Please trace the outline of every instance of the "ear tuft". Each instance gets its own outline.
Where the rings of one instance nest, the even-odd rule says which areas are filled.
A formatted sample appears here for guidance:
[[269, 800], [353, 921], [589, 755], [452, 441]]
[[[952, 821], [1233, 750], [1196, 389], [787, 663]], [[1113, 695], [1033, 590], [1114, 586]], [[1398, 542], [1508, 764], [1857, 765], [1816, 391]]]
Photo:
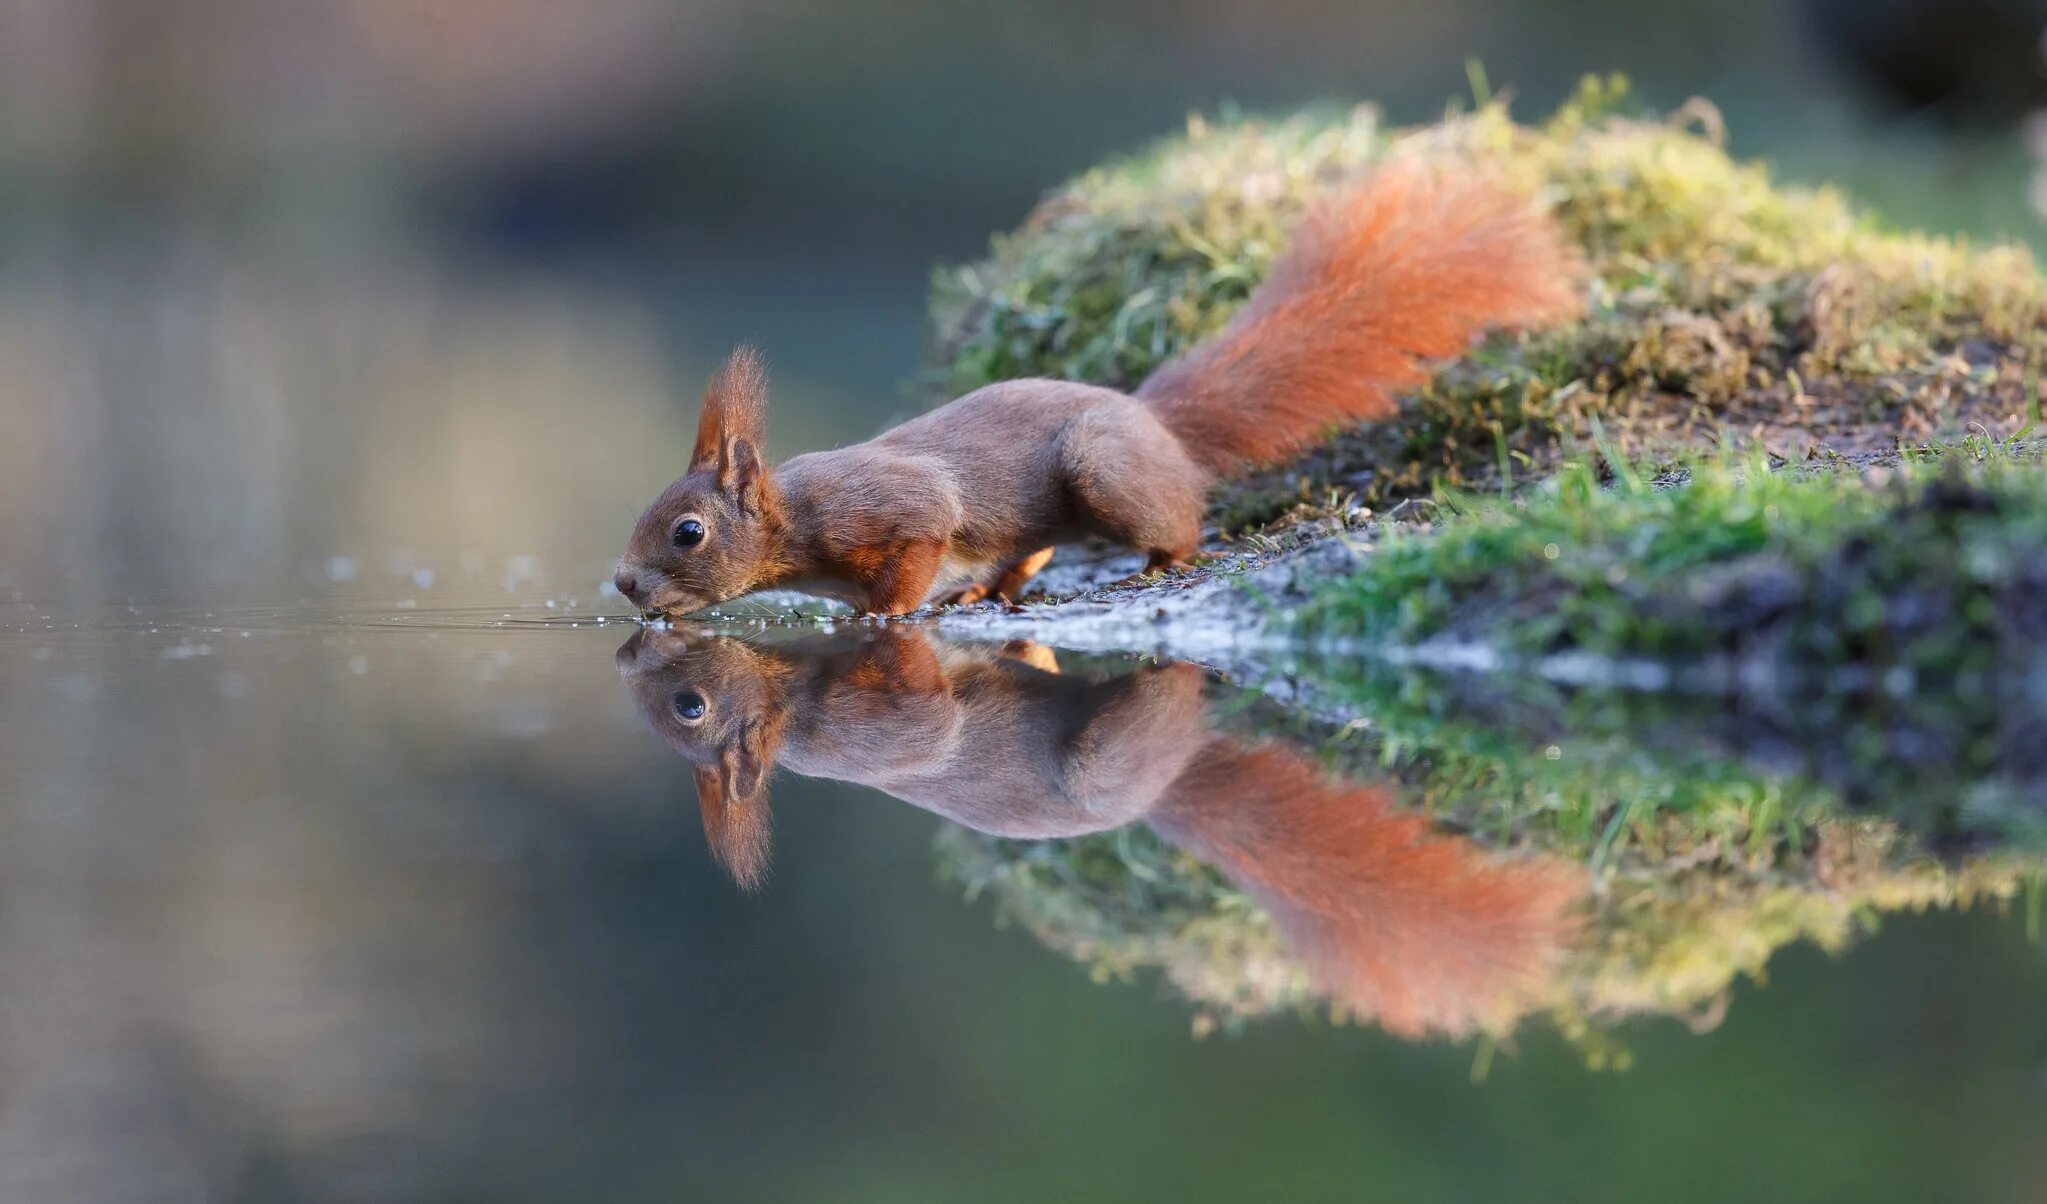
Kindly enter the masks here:
[[691, 462], [692, 468], [717, 468], [721, 470], [734, 440], [746, 440], [758, 448], [764, 443], [767, 378], [764, 358], [756, 348], [744, 344], [736, 348], [707, 386], [702, 402], [699, 428]]

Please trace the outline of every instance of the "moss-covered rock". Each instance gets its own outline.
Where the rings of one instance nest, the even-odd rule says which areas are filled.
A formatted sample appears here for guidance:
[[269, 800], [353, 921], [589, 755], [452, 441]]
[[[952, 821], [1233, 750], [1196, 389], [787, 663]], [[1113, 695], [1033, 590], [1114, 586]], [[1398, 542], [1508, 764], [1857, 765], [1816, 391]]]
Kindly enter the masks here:
[[1589, 318], [1564, 330], [1492, 342], [1441, 370], [1394, 424], [1349, 434], [1299, 466], [1225, 493], [1217, 513], [1228, 524], [1270, 517], [1295, 498], [1333, 484], [1373, 500], [1548, 466], [1599, 419], [1622, 453], [1652, 457], [1719, 444], [1724, 434], [1792, 459], [1823, 447], [1845, 452], [1917, 441], [1976, 422], [2001, 430], [2030, 422], [2039, 405], [2039, 370], [2047, 358], [2047, 289], [2027, 250], [1886, 230], [1834, 192], [1776, 185], [1764, 167], [1733, 161], [1720, 146], [1717, 116], [1698, 103], [1668, 121], [1618, 115], [1620, 88], [1597, 81], [1544, 125], [1518, 126], [1498, 104], [1418, 129], [1385, 130], [1369, 110], [1213, 125], [1194, 120], [1185, 134], [1135, 158], [1086, 173], [1051, 193], [1017, 232], [998, 237], [987, 260], [937, 273], [933, 310], [935, 379], [948, 394], [1015, 376], [1052, 376], [1132, 387], [1154, 367], [1220, 325], [1259, 281], [1311, 196], [1392, 153], [1475, 162], [1546, 197], [1594, 270]]
[[1576, 465], [1551, 487], [1510, 499], [1446, 499], [1425, 533], [1387, 538], [1346, 577], [1326, 583], [1297, 620], [1320, 637], [1353, 636], [1371, 645], [1409, 645], [1451, 639], [1517, 662], [1569, 653], [1653, 663], [1670, 684], [1788, 692], [1808, 701], [1815, 729], [1847, 723], [1836, 708], [1875, 697], [1893, 714], [1920, 704], [1972, 711], [1986, 764], [2016, 764], [2047, 676], [2047, 478], [2032, 459], [1980, 441], [1975, 449], [1911, 458], [1874, 471], [1796, 474], [1708, 466], [1681, 488], [1653, 488], [1625, 469], [1615, 488], [1596, 488], [1590, 470]]
[[[1336, 490], [1369, 502], [1439, 493], [1426, 536], [1389, 539], [1286, 618], [1353, 650], [1449, 637], [1519, 656], [1742, 663], [1763, 659], [1816, 677], [1854, 713], [1778, 691], [1756, 716], [1709, 696], [1704, 716], [1662, 715], [1639, 692], [1614, 691], [1601, 722], [1579, 694], [1509, 717], [1496, 679], [1481, 679], [1479, 706], [1415, 674], [1375, 674], [1354, 655], [1317, 687], [1357, 722], [1317, 737], [1343, 772], [1373, 779], [1485, 850], [1576, 861], [1594, 883], [1583, 938], [1520, 1015], [1541, 1013], [1606, 1065], [1626, 1060], [1603, 1027], [1644, 1012], [1710, 1024], [1743, 976], [1760, 978], [1773, 951], [1797, 940], [1841, 950], [1886, 911], [2040, 898], [2047, 825], [2032, 799], [2047, 762], [2027, 749], [2047, 603], [2047, 497], [2034, 458], [1979, 432], [1950, 452], [1965, 474], [1906, 460], [1866, 474], [1867, 456], [1983, 428], [2007, 436], [2037, 419], [2047, 346], [2047, 286], [2027, 251], [1889, 230], [1830, 190], [1786, 187], [1726, 154], [1711, 107], [1696, 103], [1668, 120], [1619, 113], [1624, 89], [1599, 80], [1543, 125], [1519, 126], [1496, 104], [1417, 129], [1386, 130], [1369, 110], [1190, 127], [1184, 136], [1063, 185], [982, 261], [936, 277], [933, 386], [949, 395], [1004, 378], [1047, 375], [1127, 387], [1225, 321], [1256, 286], [1314, 195], [1391, 154], [1469, 163], [1543, 197], [1592, 266], [1587, 318], [1556, 331], [1492, 339], [1439, 370], [1393, 422], [1345, 433], [1300, 463], [1224, 492], [1214, 515], [1225, 528], [1263, 521]], [[1059, 842], [1015, 842], [950, 830], [940, 840], [944, 875], [1105, 979], [1155, 971], [1198, 1006], [1197, 1029], [1326, 1003], [1255, 901], [1213, 869], [1142, 830]], [[1679, 491], [1654, 488], [1648, 474], [1706, 452], [1720, 459]], [[1556, 481], [1476, 504], [1468, 487]], [[1833, 473], [1770, 472], [1782, 460], [1826, 460]]]

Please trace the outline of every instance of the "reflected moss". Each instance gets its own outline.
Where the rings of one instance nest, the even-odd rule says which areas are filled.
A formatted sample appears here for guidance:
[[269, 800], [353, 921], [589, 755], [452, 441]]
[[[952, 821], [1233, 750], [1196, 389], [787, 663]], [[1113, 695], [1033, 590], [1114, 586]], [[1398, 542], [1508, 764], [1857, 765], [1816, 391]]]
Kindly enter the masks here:
[[1558, 1017], [1567, 1026], [1643, 1013], [1718, 1018], [1728, 990], [1740, 976], [1763, 981], [1769, 957], [1789, 943], [1804, 941], [1836, 954], [1875, 927], [1882, 913], [2009, 902], [2041, 863], [2006, 852], [1946, 863], [1927, 856], [1887, 820], [1821, 821], [1798, 832], [1810, 848], [1792, 857], [1779, 847], [1758, 854], [1743, 842], [1663, 845], [1656, 857], [1631, 856], [1607, 870], [1596, 915], [1598, 936], [1576, 958], [1567, 1000]]
[[[1584, 866], [1593, 883], [1581, 936], [1546, 989], [1492, 1026], [1496, 1038], [1537, 1016], [1578, 1046], [1593, 1066], [1624, 1067], [1631, 1056], [1613, 1026], [1634, 1017], [1663, 1015], [1703, 1029], [1718, 1022], [1738, 981], [1765, 981], [1768, 960], [1783, 946], [1803, 941], [1837, 954], [1874, 929], [1885, 912], [2007, 905], [2047, 872], [2047, 860], [2022, 848], [1987, 848], [1941, 857], [1899, 820], [1845, 811], [1838, 792], [1801, 776], [1768, 774], [1725, 752], [1671, 756], [1590, 724], [1587, 735], [1546, 744], [1541, 721], [1579, 728], [1583, 716], [1446, 715], [1448, 694], [1419, 691], [1412, 676], [1396, 686], [1381, 678], [1370, 722], [1323, 727], [1323, 749], [1333, 771], [1397, 781], [1403, 799], [1435, 816], [1443, 828], [1494, 849], [1564, 856]], [[1194, 1006], [1196, 1033], [1235, 1028], [1272, 1013], [1316, 1011], [1344, 1020], [1288, 953], [1269, 916], [1213, 869], [1141, 829], [1056, 842], [1013, 841], [948, 828], [937, 840], [941, 876], [1048, 946], [1086, 966], [1098, 981], [1133, 981], [1153, 972]], [[1262, 721], [1301, 736], [1301, 722], [1268, 714]]]
[[948, 824], [936, 844], [940, 877], [964, 889], [970, 899], [987, 898], [995, 908], [997, 923], [1019, 925], [1050, 948], [1082, 964], [1097, 983], [1134, 982], [1141, 974], [1157, 971], [1174, 990], [1197, 1006], [1196, 1032], [1205, 1032], [1220, 1023], [1234, 1027], [1250, 1017], [1309, 1004], [1317, 996], [1307, 973], [1288, 952], [1269, 916], [1214, 868], [1167, 844], [1147, 827], [1058, 841], [1011, 840]]

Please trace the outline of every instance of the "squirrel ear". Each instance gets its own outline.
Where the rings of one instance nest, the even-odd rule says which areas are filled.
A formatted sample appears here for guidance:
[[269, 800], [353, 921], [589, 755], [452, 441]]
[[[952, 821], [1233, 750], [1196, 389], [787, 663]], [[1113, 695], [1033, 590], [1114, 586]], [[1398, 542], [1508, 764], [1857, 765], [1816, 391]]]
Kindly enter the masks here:
[[728, 747], [721, 756], [721, 764], [736, 793], [749, 797], [761, 794], [770, 771], [772, 754], [766, 746], [767, 742], [764, 729], [760, 723], [748, 722], [741, 732], [736, 748]]
[[743, 440], [751, 446], [753, 460], [758, 465], [758, 449], [763, 441], [767, 390], [765, 363], [758, 350], [743, 344], [732, 352], [722, 369], [710, 381], [703, 397], [698, 431], [690, 465], [692, 469], [713, 469], [719, 472], [722, 484], [730, 468], [735, 442]]
[[759, 450], [751, 439], [744, 437], [734, 437], [727, 442], [718, 467], [719, 486], [728, 493], [748, 501], [767, 474]]
[[772, 851], [772, 826], [768, 798], [760, 791], [761, 779], [757, 772], [751, 779], [752, 790], [743, 789], [733, 757], [728, 754], [718, 764], [697, 766], [694, 772], [704, 833], [713, 855], [743, 890], [754, 893], [766, 882]]

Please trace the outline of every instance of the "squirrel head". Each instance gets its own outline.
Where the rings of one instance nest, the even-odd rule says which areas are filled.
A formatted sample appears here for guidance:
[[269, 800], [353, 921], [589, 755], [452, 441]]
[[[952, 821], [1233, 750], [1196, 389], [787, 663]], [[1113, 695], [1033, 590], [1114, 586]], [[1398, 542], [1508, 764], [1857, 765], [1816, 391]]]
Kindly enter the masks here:
[[765, 882], [771, 854], [771, 820], [767, 784], [786, 718], [783, 684], [791, 670], [786, 661], [767, 650], [730, 637], [695, 637], [692, 643], [677, 631], [648, 628], [634, 634], [616, 653], [617, 667], [644, 721], [665, 743], [692, 763], [704, 830], [714, 856], [744, 890], [756, 890]]
[[745, 593], [774, 578], [784, 562], [784, 523], [780, 497], [762, 453], [767, 385], [763, 359], [754, 347], [740, 346], [706, 388], [694, 451], [687, 472], [656, 499], [639, 520], [613, 579], [618, 592], [641, 609], [668, 614], [686, 614]]

